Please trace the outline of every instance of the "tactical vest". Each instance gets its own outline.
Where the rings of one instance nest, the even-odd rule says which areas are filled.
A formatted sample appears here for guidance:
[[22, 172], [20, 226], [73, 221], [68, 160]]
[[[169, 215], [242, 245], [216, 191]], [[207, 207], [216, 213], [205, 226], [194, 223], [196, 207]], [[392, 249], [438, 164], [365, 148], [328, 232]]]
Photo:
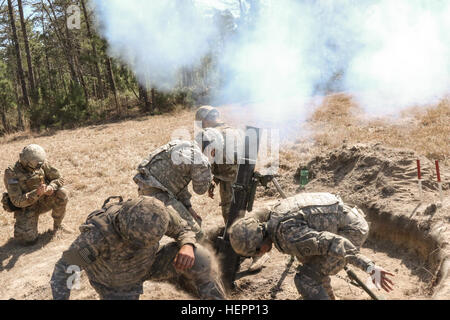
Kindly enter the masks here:
[[152, 247], [140, 247], [133, 243], [125, 241], [121, 236], [116, 224], [116, 218], [121, 212], [123, 206], [120, 204], [111, 206], [106, 210], [104, 209], [93, 212], [88, 218], [85, 225], [94, 225], [101, 234], [108, 245], [108, 252], [102, 252], [94, 263], [85, 268], [86, 272], [90, 274], [90, 278], [94, 281], [110, 288], [124, 288], [137, 285], [146, 278], [152, 264], [153, 264], [155, 255], [159, 247], [158, 241]]
[[[292, 219], [297, 219], [303, 223], [305, 223], [316, 230], [315, 222], [318, 215], [340, 215], [343, 211], [343, 202], [339, 197], [328, 193], [303, 193], [280, 201], [272, 207], [269, 220], [267, 223], [267, 229], [270, 234], [275, 240], [278, 228], [282, 222]], [[278, 242], [274, 241], [276, 247]]]
[[[185, 172], [182, 170], [186, 167], [182, 164], [180, 165], [174, 164], [172, 157], [172, 153], [178, 149], [182, 149], [187, 147], [191, 149], [192, 157], [192, 163], [194, 163], [194, 145], [190, 142], [183, 142], [179, 141], [177, 142], [172, 142], [155, 150], [139, 167], [139, 172], [143, 177], [144, 179], [149, 180], [155, 179], [162, 189], [167, 192], [173, 197], [177, 198], [180, 192], [181, 192], [188, 186], [192, 179], [191, 180], [190, 172]], [[159, 187], [150, 182], [150, 187]]]

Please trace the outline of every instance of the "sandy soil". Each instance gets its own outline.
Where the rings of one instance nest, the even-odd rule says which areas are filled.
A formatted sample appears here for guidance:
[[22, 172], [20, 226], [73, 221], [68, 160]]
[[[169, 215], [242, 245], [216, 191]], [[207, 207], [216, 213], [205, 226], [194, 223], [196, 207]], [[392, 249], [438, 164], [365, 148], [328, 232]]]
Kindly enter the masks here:
[[[65, 224], [75, 232], [68, 234], [59, 234], [53, 238], [48, 231], [53, 224], [49, 214], [41, 215], [39, 227], [41, 235], [39, 242], [33, 247], [23, 248], [10, 241], [13, 234], [14, 217], [4, 212], [0, 212], [0, 293], [0, 299], [51, 299], [49, 282], [54, 265], [62, 253], [78, 235], [77, 228], [86, 218], [89, 213], [100, 207], [104, 200], [110, 195], [122, 195], [126, 198], [135, 197], [137, 189], [131, 178], [140, 160], [156, 147], [169, 141], [173, 132], [183, 127], [192, 135], [194, 112], [182, 112], [175, 115], [167, 115], [96, 126], [44, 135], [21, 134], [2, 138], [0, 146], [0, 168], [5, 168], [15, 162], [22, 148], [31, 143], [40, 144], [46, 149], [51, 162], [62, 171], [68, 182], [67, 188], [72, 192]], [[426, 299], [430, 297], [430, 283], [432, 276], [415, 253], [394, 248], [388, 243], [368, 241], [362, 252], [395, 274], [395, 291], [384, 297], [388, 299]], [[286, 272], [286, 265], [290, 258], [273, 250], [269, 264], [258, 275], [247, 275], [237, 281], [239, 288], [233, 299], [300, 299], [294, 284], [295, 264]], [[294, 194], [300, 190], [296, 173], [299, 167], [311, 163], [317, 155], [323, 154], [324, 147], [316, 144], [311, 140], [300, 140], [286, 144], [281, 156], [280, 183], [287, 193]], [[206, 228], [212, 228], [222, 224], [218, 195], [215, 200], [195, 195], [192, 202], [204, 218]], [[169, 284], [147, 282], [143, 299], [193, 299], [193, 297]], [[338, 299], [370, 299], [365, 293], [347, 282], [345, 274], [341, 273], [338, 277], [333, 277], [333, 285]], [[80, 290], [73, 292], [72, 299], [97, 299], [96, 294], [83, 275]], [[316, 190], [336, 190], [328, 182], [315, 179], [310, 188]], [[275, 199], [279, 196], [271, 189], [258, 191], [259, 201]], [[446, 212], [441, 218], [448, 224], [450, 215]], [[286, 277], [278, 290], [278, 283], [285, 272]], [[250, 261], [246, 261], [242, 267], [243, 272]], [[365, 280], [366, 276], [355, 270]], [[3, 181], [3, 171], [0, 178]]]

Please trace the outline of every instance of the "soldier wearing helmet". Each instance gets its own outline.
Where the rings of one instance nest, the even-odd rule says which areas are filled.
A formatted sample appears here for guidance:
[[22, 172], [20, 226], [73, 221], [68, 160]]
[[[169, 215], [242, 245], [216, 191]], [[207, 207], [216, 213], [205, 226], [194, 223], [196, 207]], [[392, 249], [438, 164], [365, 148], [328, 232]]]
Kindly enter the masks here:
[[190, 200], [192, 196], [188, 189], [189, 184], [192, 184], [194, 192], [201, 195], [207, 192], [212, 179], [211, 166], [208, 158], [213, 156], [215, 150], [204, 146], [203, 150], [208, 150], [209, 156], [202, 153], [202, 148], [194, 141], [188, 141], [174, 140], [152, 152], [148, 157], [143, 160], [137, 169], [138, 173], [134, 178], [135, 183], [139, 186], [139, 195], [155, 197], [166, 205], [173, 207], [197, 234], [197, 239], [202, 239], [204, 235], [201, 227], [202, 219], [193, 208]]
[[328, 193], [304, 193], [278, 202], [265, 208], [257, 210], [246, 218], [238, 220], [232, 227], [230, 231], [230, 241], [233, 248], [237, 253], [243, 256], [259, 256], [271, 250], [273, 245], [281, 252], [295, 257], [303, 264], [298, 268], [295, 283], [299, 292], [305, 300], [322, 300], [335, 299], [331, 284], [330, 276], [338, 273], [349, 263], [369, 273], [378, 289], [383, 289], [388, 292], [392, 291], [393, 283], [387, 276], [392, 275], [374, 264], [371, 260], [360, 253], [360, 248], [367, 238], [369, 229], [362, 210], [345, 205], [339, 197]]
[[209, 192], [209, 197], [214, 198], [215, 187], [218, 185], [220, 189], [220, 193], [222, 213], [225, 225], [227, 222], [232, 200], [232, 184], [235, 182], [238, 170], [237, 155], [239, 148], [242, 146], [245, 134], [241, 131], [230, 127], [224, 124], [220, 119], [220, 114], [217, 109], [209, 106], [204, 106], [199, 108], [196, 114], [196, 122], [201, 125], [203, 131], [196, 136], [196, 141], [201, 142], [209, 135], [217, 135], [217, 131], [222, 137], [222, 145], [217, 149], [217, 153], [212, 164], [213, 182], [210, 187]]
[[202, 106], [197, 110], [195, 119], [199, 126], [204, 129], [209, 128], [216, 128], [224, 125], [220, 118], [220, 114], [218, 110], [215, 108], [211, 106]]
[[20, 154], [19, 161], [13, 166], [6, 169], [4, 177], [4, 181], [7, 192], [3, 196], [2, 202], [5, 210], [10, 212], [14, 212], [16, 221], [14, 231], [14, 238], [27, 246], [36, 242], [38, 238], [38, 220], [40, 215], [52, 210], [52, 216], [54, 220], [54, 231], [61, 229], [68, 201], [68, 193], [63, 187], [65, 182], [58, 170], [52, 166], [46, 159], [46, 154], [43, 148], [37, 145], [28, 145]]
[[[143, 291], [143, 283], [148, 280], [159, 281], [181, 280], [189, 288], [202, 299], [224, 299], [225, 295], [217, 274], [216, 268], [212, 263], [211, 253], [196, 242], [195, 234], [187, 224], [174, 210], [155, 198], [147, 197], [140, 197], [133, 200], [106, 205], [100, 210], [93, 212], [80, 228], [81, 234], [65, 252], [55, 266], [51, 282], [53, 298], [59, 300], [69, 300], [72, 288], [69, 279], [74, 271], [85, 271], [91, 284], [103, 300], [138, 300]], [[177, 241], [160, 246], [160, 241], [165, 235]]]

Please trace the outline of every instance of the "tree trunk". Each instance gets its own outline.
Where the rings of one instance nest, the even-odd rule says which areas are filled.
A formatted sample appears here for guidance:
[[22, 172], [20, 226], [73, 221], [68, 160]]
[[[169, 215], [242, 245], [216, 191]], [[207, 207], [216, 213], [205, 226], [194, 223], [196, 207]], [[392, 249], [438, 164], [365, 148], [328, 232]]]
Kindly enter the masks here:
[[95, 63], [95, 71], [98, 82], [98, 93], [97, 97], [101, 99], [104, 97], [104, 91], [101, 72], [100, 69], [96, 45], [95, 40], [91, 31], [90, 22], [89, 16], [85, 5], [85, 1], [81, 0], [81, 3], [85, 18], [87, 29], [87, 33], [91, 43], [93, 55]]
[[120, 114], [120, 109], [118, 101], [117, 92], [112, 65], [111, 59], [112, 58], [108, 57], [106, 59], [106, 64], [108, 75], [108, 77], [110, 84], [111, 89], [114, 95], [117, 113]]
[[151, 104], [149, 98], [148, 93], [146, 88], [140, 84], [139, 85], [139, 98], [141, 102], [144, 106], [143, 110], [145, 111], [143, 112], [151, 112]]
[[25, 50], [27, 58], [28, 70], [28, 77], [30, 85], [31, 90], [31, 94], [33, 98], [37, 98], [35, 96], [36, 92], [35, 87], [36, 89], [34, 78], [34, 77], [31, 54], [29, 44], [28, 37], [25, 20], [23, 11], [22, 0], [18, 0], [18, 7], [19, 9], [21, 26], [24, 40]]
[[155, 110], [156, 106], [156, 92], [155, 88], [152, 88], [151, 91], [151, 112], [153, 112]]
[[[77, 76], [76, 70], [74, 64], [74, 60], [70, 50], [68, 41], [64, 37], [63, 32], [59, 28], [57, 24], [57, 17], [54, 10], [52, 3], [48, 0], [47, 2], [52, 13], [52, 15], [50, 13], [42, 2], [42, 7], [46, 12], [50, 20], [51, 24], [50, 24], [53, 28], [58, 39], [62, 47], [70, 72], [73, 83], [81, 84]], [[53, 20], [52, 18], [53, 14]]]
[[[82, 87], [85, 95], [86, 103], [88, 103], [89, 98], [89, 94], [87, 86], [84, 77], [78, 58], [79, 54], [80, 54], [78, 49], [74, 48], [72, 44], [71, 36], [67, 23], [65, 23], [66, 41], [69, 52], [75, 53], [79, 53], [78, 54], [73, 54], [72, 56], [77, 76]], [[64, 21], [68, 20], [66, 7], [64, 10], [64, 17], [65, 17]]]
[[[10, 22], [11, 25], [13, 42], [15, 47], [17, 63], [17, 68], [19, 80], [22, 90], [23, 97], [23, 101], [26, 107], [30, 109], [30, 104], [24, 74], [20, 49], [19, 43], [17, 35], [17, 31], [15, 23], [14, 12], [11, 0], [8, 0], [8, 7]], [[19, 118], [18, 125], [20, 130], [24, 130], [23, 120], [22, 115], [21, 109], [19, 106], [21, 101], [18, 101], [18, 106]]]
[[[20, 89], [17, 87], [20, 86], [15, 80], [14, 85], [15, 90], [14, 91], [17, 103], [17, 115], [18, 113], [17, 128], [18, 130], [22, 131], [25, 129], [23, 116], [22, 103], [21, 98], [19, 93]], [[17, 75], [17, 81], [19, 77]]]
[[9, 125], [6, 116], [6, 108], [2, 107], [1, 110], [1, 117], [2, 123], [5, 133], [9, 133], [10, 131]]

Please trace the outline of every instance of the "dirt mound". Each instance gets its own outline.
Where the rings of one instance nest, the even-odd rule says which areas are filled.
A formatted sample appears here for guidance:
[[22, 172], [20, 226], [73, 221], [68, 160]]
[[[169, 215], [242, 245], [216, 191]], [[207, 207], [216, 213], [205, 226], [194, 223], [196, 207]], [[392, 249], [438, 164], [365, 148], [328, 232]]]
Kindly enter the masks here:
[[[417, 173], [417, 159], [421, 159], [424, 192], [436, 192], [438, 187], [433, 163], [412, 151], [399, 149], [386, 148], [379, 144], [362, 144], [349, 147], [344, 145], [341, 149], [334, 150], [325, 156], [319, 156], [309, 163], [308, 168], [311, 173], [311, 178], [322, 184], [336, 186], [347, 192], [351, 191], [347, 198], [357, 197], [359, 199], [363, 197], [368, 201], [379, 201], [379, 198], [393, 201], [418, 200]], [[443, 190], [449, 190], [450, 183], [443, 183]]]
[[[449, 238], [448, 228], [450, 219], [449, 182], [443, 183], [444, 197], [444, 203], [440, 203], [434, 163], [410, 150], [389, 148], [383, 146], [379, 144], [360, 144], [353, 146], [346, 146], [333, 150], [325, 155], [315, 157], [307, 166], [310, 173], [311, 183], [306, 187], [306, 191], [324, 191], [337, 193], [347, 202], [360, 206], [366, 213], [368, 219], [371, 223], [371, 239], [386, 241], [393, 244], [391, 252], [406, 249], [417, 256], [417, 270], [423, 270], [422, 280], [428, 283], [430, 288], [438, 284], [446, 286], [448, 291], [448, 266], [445, 262], [449, 255], [447, 243]], [[417, 159], [421, 159], [424, 194], [421, 199], [419, 195], [417, 179]], [[444, 181], [449, 181], [449, 176], [444, 171], [442, 177]], [[298, 177], [302, 168], [298, 168], [297, 175]]]

